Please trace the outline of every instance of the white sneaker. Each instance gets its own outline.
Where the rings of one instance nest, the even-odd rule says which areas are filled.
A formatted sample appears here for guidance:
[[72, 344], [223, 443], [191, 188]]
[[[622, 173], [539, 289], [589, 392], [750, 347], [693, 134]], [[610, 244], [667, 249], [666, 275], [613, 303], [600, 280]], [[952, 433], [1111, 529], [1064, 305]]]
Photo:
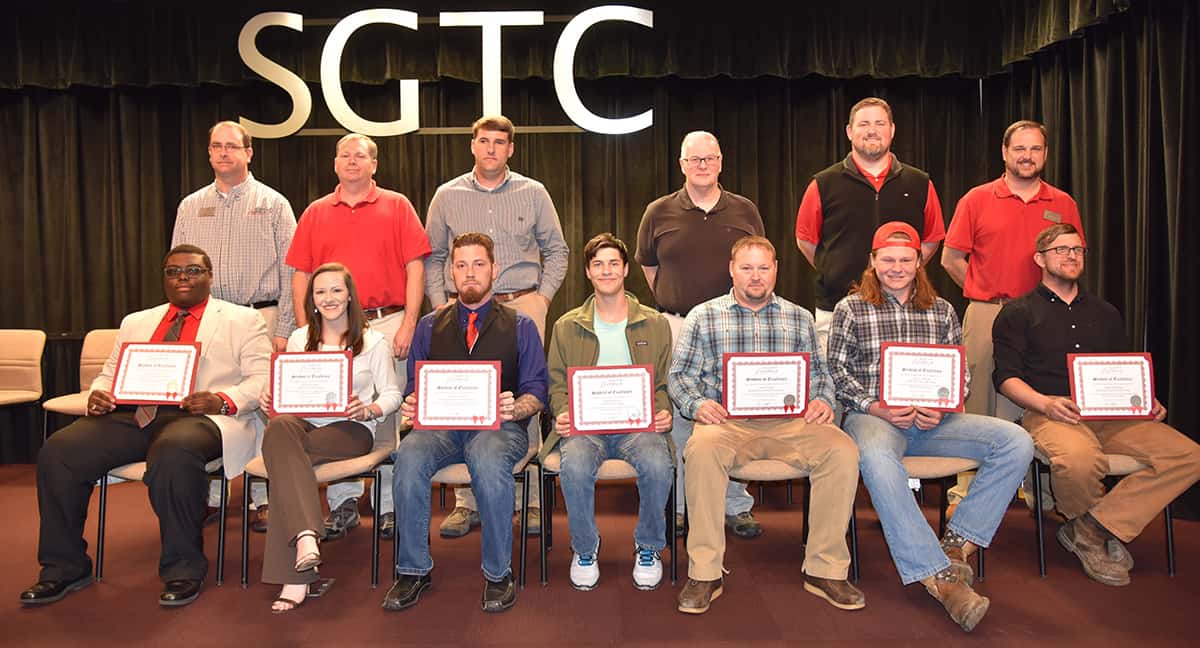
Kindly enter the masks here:
[[642, 590], [655, 590], [661, 581], [663, 573], [663, 566], [658, 552], [643, 548], [638, 548], [635, 552], [635, 560], [632, 575], [635, 588]]
[[595, 588], [598, 582], [600, 574], [596, 554], [584, 555], [573, 553], [570, 570], [570, 578], [572, 586], [577, 590], [586, 591]]

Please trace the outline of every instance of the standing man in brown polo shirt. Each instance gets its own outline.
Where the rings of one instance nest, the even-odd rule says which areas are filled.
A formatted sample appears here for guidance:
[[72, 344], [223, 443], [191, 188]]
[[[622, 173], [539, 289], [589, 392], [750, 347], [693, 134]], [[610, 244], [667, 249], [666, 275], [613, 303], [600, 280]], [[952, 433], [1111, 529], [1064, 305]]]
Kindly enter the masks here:
[[[686, 181], [681, 189], [657, 199], [648, 205], [638, 230], [635, 260], [640, 263], [658, 307], [670, 325], [673, 342], [677, 341], [685, 316], [696, 305], [730, 292], [732, 283], [728, 268], [716, 260], [724, 260], [735, 242], [749, 235], [765, 236], [765, 228], [757, 207], [749, 199], [723, 189], [718, 181], [722, 166], [722, 155], [718, 139], [709, 132], [693, 131], [682, 139], [679, 164]], [[753, 499], [740, 482], [730, 482], [726, 497], [725, 524], [739, 537], [755, 537], [761, 533], [761, 527], [751, 514]], [[678, 457], [692, 432], [693, 421], [677, 416], [671, 433], [677, 452], [677, 493], [684, 493], [684, 468]], [[679, 496], [676, 514], [676, 531], [681, 533], [684, 498]]]

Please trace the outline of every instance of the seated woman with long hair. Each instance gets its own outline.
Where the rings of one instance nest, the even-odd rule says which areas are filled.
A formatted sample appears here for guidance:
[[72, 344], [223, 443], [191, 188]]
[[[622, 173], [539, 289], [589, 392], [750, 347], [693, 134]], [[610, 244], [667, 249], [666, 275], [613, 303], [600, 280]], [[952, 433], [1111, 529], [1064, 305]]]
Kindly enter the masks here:
[[[346, 414], [332, 417], [275, 416], [269, 421], [263, 438], [262, 453], [270, 480], [272, 517], [267, 534], [262, 581], [284, 585], [271, 609], [277, 614], [302, 606], [307, 597], [323, 594], [333, 579], [320, 580], [317, 569], [322, 560], [318, 544], [324, 527], [321, 501], [312, 466], [367, 454], [372, 450], [376, 434], [392, 434], [394, 430], [378, 429], [376, 424], [398, 408], [401, 398], [390, 341], [367, 325], [350, 272], [342, 264], [330, 263], [319, 266], [311, 275], [305, 300], [309, 324], [294, 331], [288, 340], [287, 351], [351, 351], [353, 355], [353, 388]], [[271, 412], [272, 395], [268, 388], [260, 398], [263, 411]]]

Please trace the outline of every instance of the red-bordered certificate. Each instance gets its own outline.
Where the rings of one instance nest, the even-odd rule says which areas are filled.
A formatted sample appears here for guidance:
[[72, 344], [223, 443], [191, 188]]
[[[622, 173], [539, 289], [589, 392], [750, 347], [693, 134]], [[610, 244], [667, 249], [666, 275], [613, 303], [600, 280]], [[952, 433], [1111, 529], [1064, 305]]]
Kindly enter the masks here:
[[1154, 392], [1152, 359], [1149, 353], [1131, 353], [1101, 354], [1087, 353], [1083, 354], [1067, 354], [1067, 361], [1072, 399], [1080, 409], [1080, 419], [1153, 419]]
[[723, 395], [724, 405], [731, 418], [799, 417], [803, 415], [809, 399], [809, 388], [808, 384], [810, 353], [723, 353]]
[[353, 373], [353, 358], [351, 350], [342, 351], [273, 353], [271, 366], [272, 415], [289, 414], [298, 416], [319, 417], [341, 416], [345, 414], [352, 391]]
[[948, 412], [963, 412], [965, 397], [965, 350], [963, 346], [945, 345], [913, 344], [896, 342], [883, 342], [880, 349], [880, 370], [879, 401], [886, 407], [906, 407], [913, 406]]
[[496, 430], [500, 428], [498, 404], [501, 363], [497, 361], [481, 362], [459, 361], [417, 361], [415, 368], [414, 390], [417, 395], [417, 412], [413, 427], [421, 429], [456, 429]]
[[653, 368], [649, 365], [624, 365], [597, 367], [568, 367], [568, 401], [572, 434], [605, 434], [639, 432], [649, 432], [654, 430], [654, 387]]
[[113, 398], [119, 404], [177, 405], [192, 392], [200, 353], [200, 343], [166, 342], [145, 343], [127, 342], [122, 344], [113, 383]]

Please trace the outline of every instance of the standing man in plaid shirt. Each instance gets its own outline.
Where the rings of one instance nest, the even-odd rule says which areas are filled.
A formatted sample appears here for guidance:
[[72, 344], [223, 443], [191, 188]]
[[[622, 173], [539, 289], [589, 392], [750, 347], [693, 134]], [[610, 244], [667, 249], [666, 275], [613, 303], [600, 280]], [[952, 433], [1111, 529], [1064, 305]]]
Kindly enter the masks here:
[[[762, 236], [746, 236], [732, 246], [730, 268], [732, 292], [702, 303], [690, 310], [675, 348], [667, 387], [681, 414], [696, 422], [683, 454], [688, 468], [685, 477], [690, 524], [687, 545], [689, 558], [688, 581], [678, 597], [678, 611], [695, 614], [706, 613], [711, 601], [723, 592], [724, 510], [729, 471], [757, 459], [775, 459], [809, 470], [812, 489], [809, 536], [803, 565], [804, 589], [843, 610], [863, 609], [866, 597], [846, 579], [851, 560], [845, 537], [858, 483], [858, 452], [852, 440], [833, 424], [834, 387], [817, 344], [810, 312], [774, 294], [778, 265], [774, 245]], [[722, 402], [724, 352], [809, 353], [809, 400], [801, 418], [731, 419]]]
[[[257, 310], [263, 317], [275, 351], [284, 352], [289, 335], [296, 328], [291, 294], [292, 270], [284, 261], [296, 229], [296, 220], [290, 203], [282, 194], [254, 178], [248, 168], [253, 156], [251, 135], [237, 122], [222, 120], [209, 129], [208, 159], [214, 172], [214, 181], [184, 198], [178, 207], [171, 245], [191, 244], [205, 250], [212, 260], [212, 296]], [[250, 527], [254, 532], [266, 533], [268, 516], [266, 483], [257, 482], [250, 487], [255, 517]], [[215, 508], [219, 502], [219, 483], [210, 486], [208, 523], [216, 520]]]
[[[893, 220], [875, 230], [869, 266], [850, 295], [835, 305], [827, 357], [839, 399], [846, 411], [842, 427], [859, 444], [860, 470], [880, 519], [895, 565], [905, 585], [920, 581], [964, 630], [971, 631], [987, 612], [989, 601], [972, 590], [973, 572], [965, 560], [976, 548], [988, 546], [1032, 457], [1032, 442], [1019, 426], [997, 418], [971, 414], [949, 413], [923, 407], [886, 407], [879, 401], [880, 351], [883, 342], [948, 345], [962, 345], [962, 329], [951, 305], [937, 296], [922, 267], [919, 236], [913, 226]], [[907, 473], [901, 461], [904, 456], [964, 457], [981, 463], [972, 487], [949, 523], [940, 544], [907, 486]]]

